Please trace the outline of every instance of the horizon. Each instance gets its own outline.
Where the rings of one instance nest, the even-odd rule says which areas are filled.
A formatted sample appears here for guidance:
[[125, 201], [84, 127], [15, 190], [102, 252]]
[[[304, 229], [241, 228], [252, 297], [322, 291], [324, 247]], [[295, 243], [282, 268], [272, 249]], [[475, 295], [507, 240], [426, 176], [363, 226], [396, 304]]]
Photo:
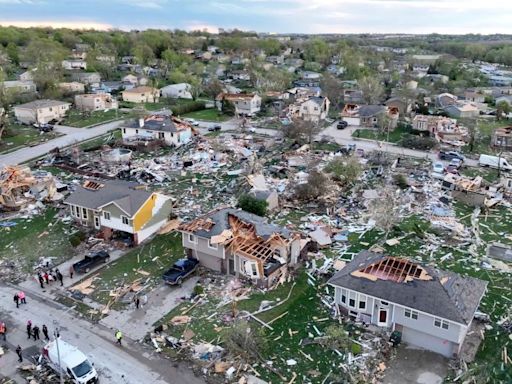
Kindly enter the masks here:
[[219, 29], [236, 29], [261, 33], [318, 35], [323, 34], [351, 34], [464, 35], [471, 34], [488, 35], [501, 34], [512, 35], [512, 26], [508, 23], [507, 11], [512, 11], [512, 3], [491, 0], [484, 3], [474, 0], [314, 0], [160, 0], [141, 1], [133, 0], [113, 0], [107, 3], [96, 0], [76, 0], [71, 3], [61, 0], [0, 0], [0, 26], [37, 27], [108, 30], [113, 29], [127, 31], [153, 29], [219, 32]]

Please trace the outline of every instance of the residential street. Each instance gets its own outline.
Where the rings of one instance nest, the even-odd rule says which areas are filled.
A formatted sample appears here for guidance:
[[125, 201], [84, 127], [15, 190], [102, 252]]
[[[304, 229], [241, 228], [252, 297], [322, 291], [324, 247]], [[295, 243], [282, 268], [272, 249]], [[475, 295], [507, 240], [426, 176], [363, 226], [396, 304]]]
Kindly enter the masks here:
[[55, 131], [66, 134], [42, 144], [32, 147], [26, 147], [4, 155], [0, 155], [0, 168], [4, 166], [20, 164], [45, 155], [54, 148], [59, 147], [59, 148], [71, 145], [81, 141], [85, 141], [104, 134], [115, 129], [121, 125], [122, 121], [116, 121], [96, 126], [90, 129], [84, 128], [76, 128], [64, 126], [56, 126]]
[[[49, 300], [38, 296], [36, 292], [27, 291], [27, 304], [17, 309], [12, 299], [16, 289], [0, 285], [0, 306], [1, 320], [6, 322], [8, 331], [6, 354], [0, 358], [0, 371], [2, 375], [9, 377], [16, 378], [18, 383], [25, 383], [17, 373], [17, 359], [14, 350], [18, 344], [26, 351], [25, 362], [29, 360], [28, 354], [34, 354], [43, 347], [44, 341], [27, 340], [25, 324], [29, 320], [41, 328], [43, 324], [47, 325], [51, 334], [55, 327], [54, 322], [58, 320], [61, 330], [61, 337], [77, 347], [91, 359], [99, 373], [101, 383], [121, 384], [125, 383], [134, 384], [144, 383], [153, 384], [199, 384], [204, 382], [201, 378], [197, 378], [186, 366], [177, 366], [169, 361], [162, 359], [151, 351], [124, 337], [122, 348], [115, 344], [113, 331], [100, 325], [94, 325], [84, 320], [76, 318], [67, 308]], [[0, 345], [6, 345], [0, 341]]]

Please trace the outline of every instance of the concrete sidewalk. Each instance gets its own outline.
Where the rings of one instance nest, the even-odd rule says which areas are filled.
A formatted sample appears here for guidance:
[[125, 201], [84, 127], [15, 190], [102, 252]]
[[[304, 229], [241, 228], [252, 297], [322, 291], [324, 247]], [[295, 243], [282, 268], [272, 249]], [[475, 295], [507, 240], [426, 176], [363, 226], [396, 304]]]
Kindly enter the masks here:
[[193, 290], [199, 279], [200, 278], [195, 276], [185, 280], [181, 287], [173, 287], [163, 284], [150, 292], [147, 296], [148, 300], [146, 304], [137, 310], [133, 303], [128, 310], [116, 311], [111, 310], [110, 314], [100, 321], [101, 324], [114, 330], [119, 329], [126, 335], [134, 340], [140, 340], [148, 333], [153, 330], [153, 324], [171, 311], [180, 304], [179, 298], [184, 297], [188, 297], [192, 294]]

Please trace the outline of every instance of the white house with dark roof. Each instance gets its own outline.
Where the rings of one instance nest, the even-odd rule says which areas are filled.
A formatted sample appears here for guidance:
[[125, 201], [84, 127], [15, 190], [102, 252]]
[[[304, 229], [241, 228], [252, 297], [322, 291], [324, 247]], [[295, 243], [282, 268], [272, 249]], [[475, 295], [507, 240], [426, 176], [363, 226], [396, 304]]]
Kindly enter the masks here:
[[373, 324], [386, 330], [401, 332], [403, 342], [435, 352], [450, 358], [458, 355], [487, 286], [487, 282], [471, 277], [464, 277], [455, 273], [441, 270], [407, 259], [387, 256], [363, 250], [349, 263], [327, 282], [335, 289], [334, 299], [337, 310], [346, 315], [368, 324]]
[[189, 142], [192, 137], [192, 128], [190, 124], [173, 116], [154, 114], [139, 119], [121, 127], [123, 141], [130, 142], [159, 140], [170, 146], [180, 146]]
[[316, 96], [314, 97], [310, 97], [305, 100], [298, 100], [292, 108], [292, 118], [297, 117], [303, 120], [307, 121], [318, 122], [327, 118], [329, 111], [330, 106], [330, 102], [328, 98], [320, 96]]
[[117, 180], [87, 180], [83, 185], [79, 185], [76, 189], [64, 202], [69, 208], [71, 216], [80, 224], [101, 231], [104, 238], [109, 239], [121, 233], [130, 236], [135, 244], [140, 243], [158, 231], [161, 227], [167, 223], [172, 210], [172, 203], [171, 198], [162, 194], [141, 189], [141, 184]]

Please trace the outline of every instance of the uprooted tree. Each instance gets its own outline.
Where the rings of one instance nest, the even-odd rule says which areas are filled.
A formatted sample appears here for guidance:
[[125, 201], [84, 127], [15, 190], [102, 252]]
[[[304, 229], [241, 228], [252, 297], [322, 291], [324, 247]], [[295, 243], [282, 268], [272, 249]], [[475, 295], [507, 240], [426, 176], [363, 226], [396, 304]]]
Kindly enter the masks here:
[[259, 199], [253, 196], [247, 194], [241, 195], [238, 200], [238, 207], [248, 212], [255, 214], [259, 216], [265, 216], [267, 209], [268, 205], [267, 201]]
[[262, 360], [261, 352], [266, 348], [266, 339], [262, 328], [251, 327], [247, 321], [243, 320], [239, 320], [233, 324], [230, 328], [224, 330], [221, 337], [227, 350], [234, 356], [240, 356], [247, 361], [252, 361], [255, 359]]
[[324, 171], [332, 175], [332, 179], [337, 182], [343, 185], [349, 187], [353, 185], [357, 180], [361, 174], [362, 170], [363, 170], [358, 158], [354, 156], [351, 156], [347, 158], [338, 157], [328, 163], [324, 169]]
[[283, 137], [289, 139], [296, 141], [302, 144], [311, 144], [314, 138], [317, 134], [321, 132], [321, 126], [317, 123], [310, 121], [299, 119], [295, 119], [292, 123], [284, 126], [282, 130]]
[[322, 172], [314, 170], [309, 173], [306, 183], [297, 184], [295, 187], [295, 196], [298, 200], [305, 201], [310, 201], [318, 198], [322, 196], [326, 193], [329, 180], [327, 176]]
[[372, 200], [369, 206], [370, 218], [374, 220], [376, 228], [377, 228], [385, 233], [386, 240], [393, 227], [398, 223], [399, 219], [400, 202], [395, 191], [389, 188], [384, 188], [380, 194], [379, 198]]

